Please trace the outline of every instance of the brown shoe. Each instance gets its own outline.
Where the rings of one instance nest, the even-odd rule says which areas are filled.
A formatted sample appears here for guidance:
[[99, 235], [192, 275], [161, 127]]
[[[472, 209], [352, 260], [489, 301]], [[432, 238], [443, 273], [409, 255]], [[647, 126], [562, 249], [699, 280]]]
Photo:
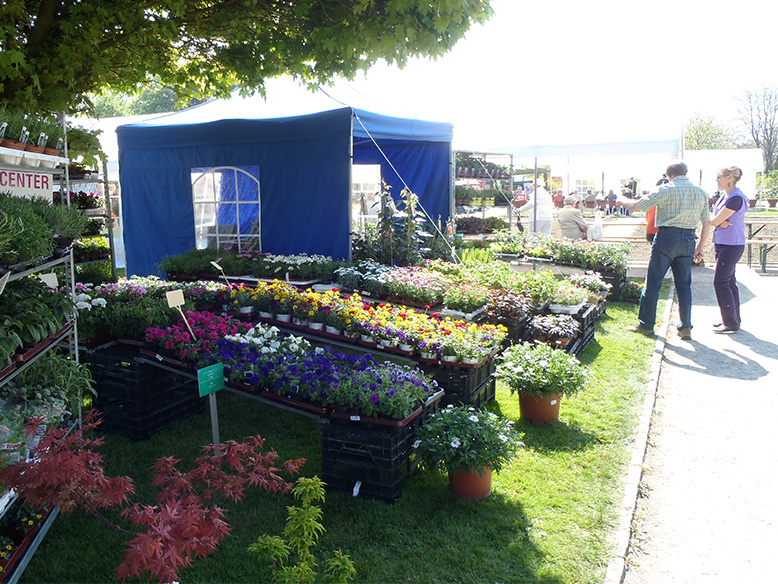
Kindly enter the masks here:
[[679, 328], [678, 331], [679, 338], [682, 340], [692, 340], [691, 329], [690, 327], [685, 327], [683, 328]]
[[628, 327], [628, 331], [639, 333], [649, 337], [654, 337], [655, 335], [653, 328], [649, 328], [644, 326], [640, 324], [639, 324]]

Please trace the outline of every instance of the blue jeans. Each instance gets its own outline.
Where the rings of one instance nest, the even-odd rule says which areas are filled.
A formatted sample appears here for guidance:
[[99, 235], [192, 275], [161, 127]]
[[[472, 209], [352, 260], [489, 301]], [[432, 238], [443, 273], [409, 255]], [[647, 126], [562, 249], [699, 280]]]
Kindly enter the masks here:
[[740, 316], [740, 305], [739, 292], [735, 275], [735, 268], [745, 249], [745, 245], [729, 245], [715, 244], [716, 265], [713, 283], [722, 318], [722, 323], [728, 328], [739, 329], [741, 321]]
[[680, 320], [679, 328], [691, 328], [691, 307], [692, 303], [691, 280], [691, 269], [696, 243], [695, 231], [670, 227], [661, 227], [657, 232], [652, 243], [644, 290], [641, 295], [638, 319], [641, 325], [647, 328], [653, 328], [656, 320], [656, 311], [660, 288], [668, 269], [672, 269], [678, 301]]

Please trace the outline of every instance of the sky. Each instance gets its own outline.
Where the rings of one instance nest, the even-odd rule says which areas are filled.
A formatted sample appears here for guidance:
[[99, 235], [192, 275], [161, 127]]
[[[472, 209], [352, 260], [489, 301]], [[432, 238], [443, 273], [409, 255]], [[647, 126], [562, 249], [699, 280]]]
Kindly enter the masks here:
[[402, 70], [380, 63], [348, 85], [376, 103], [376, 112], [382, 105], [415, 118], [453, 122], [455, 149], [481, 149], [543, 145], [579, 144], [680, 138], [684, 121], [696, 113], [714, 117], [715, 122], [745, 133], [745, 127], [738, 120], [739, 101], [747, 91], [778, 84], [778, 68], [774, 64], [772, 36], [778, 10], [778, 4], [762, 0], [722, 4], [688, 0], [656, 0], [649, 2], [598, 0], [548, 0], [541, 2], [493, 0], [494, 17], [484, 25], [475, 25], [451, 52], [436, 61], [416, 58]]

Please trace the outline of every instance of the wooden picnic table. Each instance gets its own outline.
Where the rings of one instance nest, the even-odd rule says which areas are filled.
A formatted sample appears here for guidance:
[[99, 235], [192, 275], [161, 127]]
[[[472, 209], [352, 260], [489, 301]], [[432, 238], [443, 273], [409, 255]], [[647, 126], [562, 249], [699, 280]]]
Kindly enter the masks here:
[[771, 226], [778, 226], [778, 219], [770, 219], [748, 218], [744, 221], [747, 228], [747, 264], [750, 268], [752, 264], [752, 245], [758, 245], [759, 262], [762, 268], [762, 273], [766, 272], [767, 257], [769, 252], [778, 244], [778, 238], [774, 237], [759, 237], [759, 233], [766, 227]]

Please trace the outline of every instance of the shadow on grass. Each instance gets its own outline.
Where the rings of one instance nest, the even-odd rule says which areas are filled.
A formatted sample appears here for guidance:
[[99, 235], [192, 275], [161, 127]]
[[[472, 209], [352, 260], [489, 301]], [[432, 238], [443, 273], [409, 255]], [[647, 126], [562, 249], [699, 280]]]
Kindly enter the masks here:
[[562, 421], [546, 425], [534, 425], [521, 420], [516, 426], [517, 430], [525, 433], [523, 441], [526, 447], [541, 452], [572, 452], [584, 450], [600, 442], [595, 435], [582, 429], [579, 424], [569, 424]]
[[[350, 555], [358, 570], [355, 581], [363, 583], [404, 582], [427, 583], [514, 582], [545, 584], [562, 584], [561, 580], [538, 575], [548, 562], [533, 540], [532, 524], [519, 499], [520, 490], [509, 473], [494, 478], [499, 487], [486, 501], [456, 501], [449, 491], [446, 475], [416, 469], [406, 478], [402, 496], [393, 504], [328, 490], [322, 520], [326, 530], [315, 549], [320, 568], [336, 549]], [[82, 513], [58, 517], [25, 574], [26, 582], [114, 582], [114, 569], [121, 560], [127, 539]], [[231, 534], [207, 559], [198, 559], [181, 572], [181, 580], [189, 582], [270, 582], [271, 571], [246, 550], [261, 534], [282, 535], [291, 497], [250, 490], [241, 504], [224, 504], [227, 522], [233, 527]], [[283, 460], [302, 456], [308, 460], [301, 474], [309, 476], [321, 473], [319, 421], [280, 410], [237, 395], [219, 392], [218, 403], [221, 441], [262, 434], [266, 447], [276, 449]], [[146, 441], [134, 442], [115, 436], [107, 436], [103, 449], [110, 477], [126, 473], [135, 479], [139, 498], [151, 502], [156, 490], [149, 486], [149, 467], [160, 457], [173, 454], [182, 459], [181, 468], [186, 470], [212, 437], [208, 410], [169, 427]]]

